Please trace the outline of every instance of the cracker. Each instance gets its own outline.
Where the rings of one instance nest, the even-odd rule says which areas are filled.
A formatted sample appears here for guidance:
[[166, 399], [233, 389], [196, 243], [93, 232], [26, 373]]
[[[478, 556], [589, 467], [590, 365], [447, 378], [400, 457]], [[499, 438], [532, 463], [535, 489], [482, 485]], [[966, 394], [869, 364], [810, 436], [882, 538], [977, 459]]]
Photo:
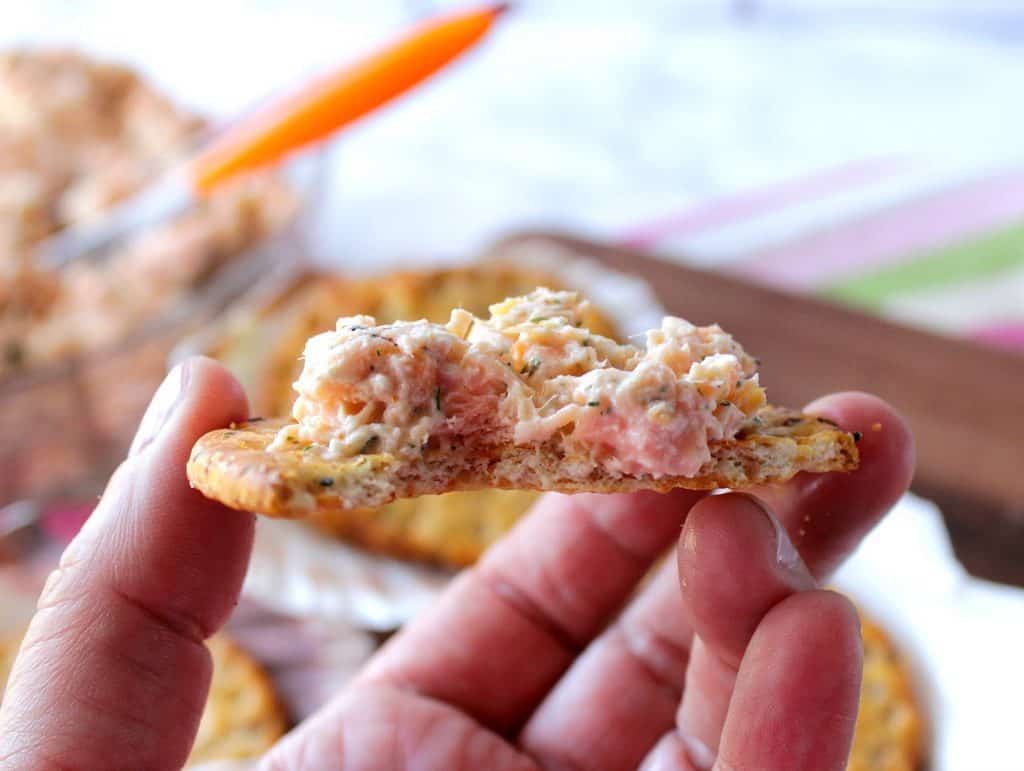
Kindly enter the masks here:
[[882, 628], [862, 614], [861, 625], [864, 648], [864, 667], [859, 710], [848, 771], [916, 771], [924, 766], [925, 746], [922, 711], [913, 693], [908, 666]]
[[495, 490], [475, 490], [397, 500], [380, 508], [365, 508], [348, 511], [328, 510], [314, 512], [307, 521], [323, 532], [356, 544], [375, 553], [454, 567], [463, 567], [475, 563], [486, 549], [508, 531], [529, 508], [539, 495], [533, 491]]
[[278, 517], [302, 518], [317, 510], [348, 510], [381, 506], [395, 499], [465, 490], [491, 488], [566, 492], [622, 492], [644, 489], [664, 491], [679, 487], [694, 489], [739, 488], [785, 481], [800, 472], [846, 471], [857, 467], [858, 455], [854, 437], [828, 421], [780, 408], [765, 408], [731, 440], [711, 444], [712, 460], [693, 477], [621, 475], [596, 467], [586, 458], [565, 456], [554, 442], [525, 447], [503, 446], [486, 453], [475, 447], [427, 451], [416, 461], [405, 461], [388, 454], [365, 454], [339, 461], [324, 460], [312, 446], [272, 452], [266, 449], [287, 420], [254, 421], [207, 433], [196, 443], [186, 467], [190, 483], [208, 497], [233, 508]]
[[186, 765], [190, 766], [216, 760], [232, 760], [256, 757], [266, 752], [288, 730], [285, 713], [268, 674], [253, 658], [225, 635], [216, 635], [207, 641], [213, 662], [213, 674], [206, 706], [200, 721], [195, 742]]
[[24, 629], [21, 632], [0, 641], [0, 695], [6, 688], [7, 682], [10, 676], [14, 662], [18, 654], [24, 634]]

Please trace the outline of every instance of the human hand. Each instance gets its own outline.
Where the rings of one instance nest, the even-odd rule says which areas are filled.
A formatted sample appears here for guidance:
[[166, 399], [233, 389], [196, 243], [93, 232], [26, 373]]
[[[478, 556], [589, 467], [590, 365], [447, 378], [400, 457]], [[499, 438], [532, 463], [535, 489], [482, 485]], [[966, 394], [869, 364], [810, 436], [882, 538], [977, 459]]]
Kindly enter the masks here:
[[153, 398], [126, 459], [115, 472], [91, 517], [63, 554], [58, 568], [48, 577], [13, 670], [0, 712], [0, 769], [179, 769], [188, 756], [205, 702], [211, 674], [211, 659], [203, 641], [222, 625], [237, 602], [253, 539], [254, 516], [226, 509], [189, 488], [184, 467], [194, 441], [205, 432], [248, 417], [248, 405], [241, 387], [221, 365], [199, 358], [172, 370]]
[[[260, 767], [271, 769], [367, 768], [530, 769], [708, 768], [717, 756], [718, 769], [843, 769], [851, 741], [859, 693], [860, 641], [856, 616], [847, 600], [817, 588], [906, 489], [913, 465], [912, 443], [902, 419], [874, 397], [847, 393], [817, 402], [808, 409], [863, 433], [861, 468], [850, 475], [802, 476], [781, 487], [756, 491], [759, 497], [675, 492], [669, 495], [549, 496], [475, 567], [460, 574], [438, 604], [398, 634], [348, 687], [274, 749]], [[158, 438], [119, 469], [94, 518], [71, 547], [44, 594], [0, 716], [0, 762], [31, 768], [174, 768], [186, 758], [209, 678], [209, 663], [196, 643], [222, 623], [238, 590], [251, 539], [251, 517], [228, 511], [188, 490], [182, 467], [192, 442], [205, 430], [244, 416], [244, 397], [223, 370], [207, 360], [191, 363], [190, 388]], [[677, 553], [637, 590], [649, 567], [678, 539]]]

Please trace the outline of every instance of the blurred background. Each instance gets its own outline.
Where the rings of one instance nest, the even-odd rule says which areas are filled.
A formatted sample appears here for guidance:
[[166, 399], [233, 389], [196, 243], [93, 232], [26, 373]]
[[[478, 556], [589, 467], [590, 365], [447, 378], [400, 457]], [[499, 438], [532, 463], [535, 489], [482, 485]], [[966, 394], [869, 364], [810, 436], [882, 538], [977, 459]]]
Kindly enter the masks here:
[[[914, 181], [1007, 166], [1019, 160], [1024, 107], [1016, 97], [1024, 72], [1024, 11], [1013, 1], [899, 0], [892, 2], [808, 0], [693, 0], [631, 3], [552, 1], [519, 3], [485, 44], [448, 73], [350, 131], [331, 155], [330, 250], [366, 260], [414, 251], [466, 252], [479, 248], [497, 233], [525, 222], [563, 225], [614, 238], [644, 223], [745, 191], [872, 162], [879, 166], [846, 179], [845, 199], [889, 195], [896, 159], [915, 158]], [[323, 0], [237, 0], [143, 5], [93, 0], [71, 3], [40, 1], [7, 7], [0, 42], [67, 42], [137, 64], [154, 82], [207, 114], [226, 116], [307, 74], [374, 49], [417, 19], [467, 3]], [[725, 249], [693, 238], [702, 255]], [[737, 247], [756, 247], [755, 241], [739, 240]]]
[[[198, 351], [224, 359], [246, 384], [257, 413], [287, 413], [294, 365], [304, 338], [352, 312], [433, 316], [458, 303], [476, 307], [543, 280], [598, 289], [610, 324], [621, 333], [641, 315], [668, 311], [701, 322], [719, 321], [765, 360], [765, 381], [773, 400], [797, 404], [822, 391], [853, 387], [880, 392], [908, 414], [919, 441], [918, 491], [939, 506], [911, 497], [843, 584], [883, 621], [908, 652], [931, 732], [933, 768], [962, 768], [978, 743], [987, 689], [964, 668], [936, 681], [934, 668], [987, 640], [1021, 638], [1024, 559], [1022, 460], [1024, 356], [1024, 7], [1009, 0], [714, 0], [514, 3], [478, 45], [427, 83], [352, 126], [328, 145], [232, 187], [169, 224], [138, 228], [127, 247], [97, 265], [36, 274], [32, 255], [43, 237], [85, 221], [162, 177], [202, 135], [320, 73], [372, 53], [423, 21], [472, 4], [421, 0], [179, 0], [174, 3], [37, 0], [4, 4], [0, 50], [78, 51], [66, 60], [3, 55], [0, 81], [0, 558], [16, 566], [71, 537], [126, 448], [145, 404], [171, 361]], [[327, 598], [310, 606], [283, 600], [274, 612], [327, 616], [387, 634], [444, 583], [434, 571], [383, 584], [384, 619], [351, 612], [381, 578], [383, 557], [324, 585], [279, 591], [280, 581], [320, 554], [329, 574], [343, 558], [309, 536], [266, 529], [248, 592], [264, 606], [280, 595]], [[369, 543], [343, 522], [320, 523], [320, 531], [369, 550], [454, 568], [469, 563], [529, 505], [526, 497], [478, 523], [479, 505], [434, 504], [391, 514], [404, 530]], [[432, 536], [442, 520], [476, 534], [465, 542]], [[483, 254], [506, 256], [516, 268], [464, 268]], [[355, 666], [374, 645], [373, 638], [340, 657]], [[97, 70], [96, 60], [120, 62], [136, 75]], [[361, 565], [367, 554], [350, 550], [344, 564]]]

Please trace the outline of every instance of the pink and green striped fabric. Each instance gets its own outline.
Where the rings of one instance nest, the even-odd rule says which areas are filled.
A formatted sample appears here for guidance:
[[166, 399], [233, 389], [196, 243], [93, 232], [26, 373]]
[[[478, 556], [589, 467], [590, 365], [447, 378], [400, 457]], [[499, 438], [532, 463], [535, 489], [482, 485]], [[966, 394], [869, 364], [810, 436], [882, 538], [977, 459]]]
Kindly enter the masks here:
[[638, 227], [624, 236], [625, 243], [670, 255], [686, 255], [686, 260], [781, 288], [813, 293], [943, 333], [968, 336], [986, 344], [1024, 351], [1024, 168], [1005, 164], [987, 169], [972, 167], [937, 169], [921, 161], [892, 158], [871, 160], [711, 203]]

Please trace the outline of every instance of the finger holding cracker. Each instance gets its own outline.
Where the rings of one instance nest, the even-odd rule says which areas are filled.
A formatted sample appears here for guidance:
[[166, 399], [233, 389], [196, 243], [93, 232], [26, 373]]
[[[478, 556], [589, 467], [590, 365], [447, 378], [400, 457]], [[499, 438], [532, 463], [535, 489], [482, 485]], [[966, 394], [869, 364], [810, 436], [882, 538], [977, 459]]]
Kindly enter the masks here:
[[[707, 496], [694, 505], [683, 526], [680, 550], [683, 561], [668, 560], [603, 634], [583, 654], [549, 694], [523, 731], [526, 743], [554, 765], [586, 767], [596, 746], [609, 768], [636, 768], [650, 749], [674, 727], [689, 668], [701, 698], [689, 700], [686, 719], [681, 724], [689, 742], [716, 748], [736, 677], [736, 664], [766, 608], [790, 593], [785, 588], [794, 571], [778, 563], [777, 555], [798, 555], [797, 587], [807, 588], [849, 557], [859, 540], [883, 517], [907, 483], [912, 472], [913, 442], [901, 417], [885, 402], [865, 394], [850, 393], [831, 396], [808, 407], [825, 411], [848, 431], [863, 431], [880, 422], [889, 428], [860, 443], [860, 467], [849, 474], [801, 475], [770, 489], [779, 507], [767, 506], [771, 514], [761, 513], [751, 496]], [[718, 650], [709, 656], [707, 647], [694, 641], [695, 620]], [[808, 528], [797, 551], [786, 529]], [[732, 652], [732, 667], [721, 664], [724, 649]], [[760, 499], [769, 488], [754, 488]]]
[[860, 541], [896, 503], [909, 487], [914, 473], [916, 451], [910, 427], [897, 410], [876, 396], [858, 392], [830, 394], [807, 405], [803, 411], [833, 421], [858, 438], [859, 467], [848, 474], [801, 474], [785, 485], [753, 487], [749, 491], [765, 502], [781, 521], [816, 579], [826, 580], [849, 555]]

